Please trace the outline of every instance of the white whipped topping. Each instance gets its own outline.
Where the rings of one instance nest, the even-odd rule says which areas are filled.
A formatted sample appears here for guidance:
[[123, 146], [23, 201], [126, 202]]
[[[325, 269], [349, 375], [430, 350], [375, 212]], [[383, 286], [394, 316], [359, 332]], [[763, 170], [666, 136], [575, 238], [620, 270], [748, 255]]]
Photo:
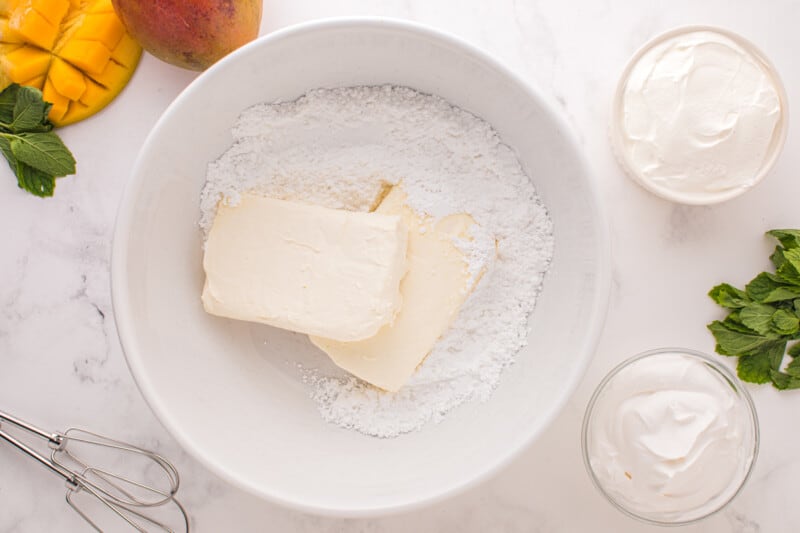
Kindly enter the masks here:
[[612, 377], [597, 397], [587, 428], [587, 451], [589, 462], [598, 482], [613, 500], [635, 514], [659, 522], [683, 522], [704, 516], [727, 502], [736, 492], [746, 476], [754, 457], [755, 437], [754, 424], [746, 402], [721, 375], [700, 358], [680, 353], [660, 353], [636, 360]]
[[645, 52], [632, 67], [618, 98], [619, 148], [632, 173], [647, 186], [675, 200], [690, 198], [698, 202], [709, 201], [723, 194], [725, 198], [754, 185], [766, 163], [779, 146], [782, 115], [779, 81], [765, 62], [729, 37], [713, 31], [692, 31], [666, 38]]

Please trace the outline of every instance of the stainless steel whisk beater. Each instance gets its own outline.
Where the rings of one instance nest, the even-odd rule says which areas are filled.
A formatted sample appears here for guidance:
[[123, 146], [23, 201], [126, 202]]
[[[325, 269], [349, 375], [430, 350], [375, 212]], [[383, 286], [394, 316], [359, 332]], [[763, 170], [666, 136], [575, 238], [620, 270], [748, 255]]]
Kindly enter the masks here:
[[[180, 481], [177, 469], [162, 456], [139, 447], [84, 430], [71, 428], [64, 432], [48, 432], [0, 410], [0, 437], [65, 480], [67, 488], [66, 501], [78, 514], [96, 530], [102, 532], [102, 528], [86, 509], [77, 503], [79, 494], [88, 494], [101, 504], [100, 508], [111, 512], [110, 516], [118, 518], [135, 530], [140, 532], [159, 531], [174, 533], [181, 531], [189, 532], [189, 519], [185, 510], [175, 497]], [[128, 476], [90, 465], [77, 455], [74, 448], [81, 447], [109, 450], [115, 454], [126, 454], [137, 457], [145, 466], [143, 470], [158, 468], [164, 480], [164, 487], [156, 487], [145, 481], [137, 481]], [[50, 452], [49, 458], [2, 428], [4, 423], [24, 431], [47, 442]], [[163, 521], [154, 516], [155, 509], [170, 504], [176, 508], [180, 529], [172, 529]]]

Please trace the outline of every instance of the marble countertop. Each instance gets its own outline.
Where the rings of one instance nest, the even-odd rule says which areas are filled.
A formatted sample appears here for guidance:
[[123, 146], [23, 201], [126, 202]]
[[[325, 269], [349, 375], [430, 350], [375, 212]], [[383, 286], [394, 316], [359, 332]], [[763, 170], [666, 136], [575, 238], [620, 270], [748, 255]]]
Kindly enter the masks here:
[[[679, 345], [712, 352], [714, 344], [704, 325], [722, 314], [705, 293], [720, 280], [742, 285], [769, 264], [770, 242], [762, 234], [771, 227], [800, 227], [800, 154], [797, 131], [791, 126], [785, 150], [769, 179], [740, 198], [712, 207], [688, 207], [669, 203], [644, 191], [624, 176], [614, 162], [606, 137], [611, 92], [626, 61], [649, 37], [683, 24], [709, 24], [729, 28], [751, 40], [770, 57], [784, 80], [790, 103], [800, 102], [800, 71], [794, 63], [800, 43], [798, 0], [672, 0], [606, 0], [566, 2], [555, 0], [438, 0], [342, 0], [335, 2], [265, 0], [262, 34], [309, 19], [342, 15], [381, 15], [418, 21], [451, 32], [489, 51], [531, 83], [555, 97], [584, 146], [609, 212], [613, 251], [613, 288], [607, 320], [596, 354], [575, 394], [549, 430], [505, 469], [477, 487], [414, 513], [353, 521], [312, 516], [275, 506], [228, 485], [183, 453], [147, 408], [126, 367], [113, 322], [109, 281], [111, 238], [118, 203], [135, 157], [148, 131], [172, 99], [196, 76], [145, 55], [129, 86], [104, 112], [59, 132], [79, 161], [79, 174], [59, 181], [55, 198], [43, 201], [19, 190], [6, 164], [0, 165], [0, 244], [0, 408], [55, 430], [78, 424], [155, 449], [176, 462], [184, 481], [180, 492], [196, 531], [365, 532], [644, 532], [661, 530], [629, 519], [611, 507], [592, 486], [581, 461], [579, 439], [581, 419], [590, 394], [603, 375], [620, 360], [650, 348]], [[778, 392], [769, 386], [750, 386], [761, 423], [761, 451], [752, 477], [738, 498], [722, 512], [698, 524], [679, 528], [688, 532], [778, 533], [800, 531], [800, 506], [795, 504], [800, 468], [800, 391]], [[0, 444], [0, 532], [85, 531], [89, 528], [63, 503], [64, 484]], [[791, 106], [790, 125], [800, 124], [800, 114]]]

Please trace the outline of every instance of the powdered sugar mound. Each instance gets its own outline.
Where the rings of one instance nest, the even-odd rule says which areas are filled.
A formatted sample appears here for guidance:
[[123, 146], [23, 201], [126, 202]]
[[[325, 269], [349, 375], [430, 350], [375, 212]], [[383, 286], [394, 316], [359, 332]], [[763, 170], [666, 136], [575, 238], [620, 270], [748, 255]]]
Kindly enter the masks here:
[[307, 379], [324, 420], [374, 436], [390, 437], [419, 428], [427, 422], [440, 420], [449, 410], [468, 400], [486, 400], [527, 339], [527, 322], [553, 254], [552, 223], [514, 153], [485, 121], [438, 98], [401, 87], [382, 86], [314, 90], [292, 102], [257, 105], [243, 112], [233, 131], [234, 145], [209, 167], [201, 202], [201, 227], [208, 232], [220, 198], [235, 201], [241, 191], [252, 190], [269, 196], [344, 209], [367, 211], [375, 206], [388, 185], [401, 184], [413, 209], [436, 218], [456, 213], [469, 213], [476, 222], [469, 238], [455, 241], [467, 257], [470, 274], [481, 282], [462, 307], [457, 318], [407, 384], [397, 393], [383, 392], [355, 378], [323, 375], [305, 369]]

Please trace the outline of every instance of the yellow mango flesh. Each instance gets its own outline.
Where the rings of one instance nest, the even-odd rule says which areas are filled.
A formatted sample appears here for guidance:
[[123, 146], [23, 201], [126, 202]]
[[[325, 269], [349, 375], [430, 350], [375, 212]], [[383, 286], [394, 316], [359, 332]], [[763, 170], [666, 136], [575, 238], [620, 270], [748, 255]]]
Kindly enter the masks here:
[[53, 104], [49, 117], [54, 124], [63, 126], [90, 116], [106, 106], [126, 85], [138, 64], [143, 49], [126, 31], [114, 10], [111, 0], [0, 0], [0, 90], [12, 83], [33, 86], [42, 90], [44, 100]]

